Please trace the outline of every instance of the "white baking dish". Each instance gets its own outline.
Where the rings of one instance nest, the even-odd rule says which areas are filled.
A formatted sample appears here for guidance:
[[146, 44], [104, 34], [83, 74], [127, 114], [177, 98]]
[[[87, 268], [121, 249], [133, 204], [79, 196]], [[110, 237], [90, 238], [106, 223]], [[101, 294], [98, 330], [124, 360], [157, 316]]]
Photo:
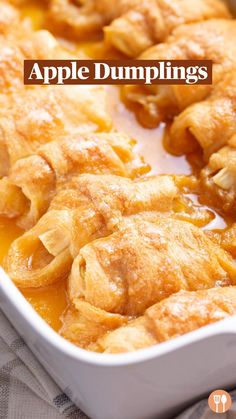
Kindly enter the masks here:
[[91, 353], [76, 347], [62, 338], [45, 323], [25, 299], [0, 267], [0, 306], [15, 327], [40, 361], [65, 393], [92, 419], [132, 419], [163, 418], [173, 417], [178, 411], [192, 401], [216, 388], [229, 388], [236, 384], [236, 316], [229, 319], [201, 329], [179, 338], [132, 354], [114, 355], [107, 355]]

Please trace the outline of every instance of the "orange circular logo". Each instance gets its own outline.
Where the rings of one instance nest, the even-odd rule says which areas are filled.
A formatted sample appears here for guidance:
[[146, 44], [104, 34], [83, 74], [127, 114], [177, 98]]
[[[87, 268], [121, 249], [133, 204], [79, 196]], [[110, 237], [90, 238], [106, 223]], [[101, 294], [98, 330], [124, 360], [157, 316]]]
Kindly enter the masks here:
[[211, 410], [216, 413], [224, 413], [228, 411], [231, 407], [232, 403], [232, 401], [231, 397], [229, 393], [223, 390], [219, 389], [220, 390], [216, 390], [211, 393], [208, 399], [208, 403]]

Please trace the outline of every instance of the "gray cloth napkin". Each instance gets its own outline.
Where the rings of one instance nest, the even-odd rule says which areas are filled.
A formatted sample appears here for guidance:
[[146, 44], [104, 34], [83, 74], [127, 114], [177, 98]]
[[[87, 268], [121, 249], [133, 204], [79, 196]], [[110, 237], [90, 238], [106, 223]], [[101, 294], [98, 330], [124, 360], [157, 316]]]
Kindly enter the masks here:
[[39, 419], [43, 418], [51, 419], [68, 418], [85, 419], [87, 418], [70, 400], [59, 388], [47, 373], [0, 310], [0, 419]]
[[[59, 388], [47, 373], [0, 310], [0, 419], [58, 419], [62, 418], [79, 419], [88, 419], [86, 415], [81, 412]], [[215, 419], [217, 415], [209, 410], [206, 398], [188, 409], [175, 419]], [[219, 415], [221, 419], [236, 419], [236, 391], [231, 393], [233, 401], [232, 409], [228, 413]]]
[[218, 414], [211, 411], [208, 405], [208, 398], [204, 399], [197, 403], [192, 406], [175, 418], [176, 419], [218, 419], [216, 418], [223, 419], [235, 419], [236, 417], [236, 390], [235, 390], [231, 392], [230, 392], [232, 400], [232, 405], [231, 409], [227, 412]]

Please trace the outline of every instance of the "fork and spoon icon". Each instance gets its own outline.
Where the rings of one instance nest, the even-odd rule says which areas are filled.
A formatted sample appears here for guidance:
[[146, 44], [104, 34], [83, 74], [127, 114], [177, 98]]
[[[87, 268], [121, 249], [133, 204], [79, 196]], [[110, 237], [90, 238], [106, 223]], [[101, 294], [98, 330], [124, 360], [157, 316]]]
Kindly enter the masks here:
[[225, 394], [219, 395], [220, 394], [215, 394], [214, 397], [214, 401], [216, 408], [216, 413], [219, 413], [219, 405], [222, 404], [223, 408], [222, 413], [225, 413], [225, 408], [227, 401], [227, 396]]

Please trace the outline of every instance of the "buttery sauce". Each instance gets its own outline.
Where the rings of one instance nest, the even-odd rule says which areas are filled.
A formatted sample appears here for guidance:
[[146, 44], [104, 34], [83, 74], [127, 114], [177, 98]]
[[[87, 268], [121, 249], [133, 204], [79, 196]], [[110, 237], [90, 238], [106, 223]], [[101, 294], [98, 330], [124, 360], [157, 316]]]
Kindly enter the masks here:
[[[167, 152], [163, 145], [163, 136], [165, 128], [164, 123], [158, 129], [147, 129], [142, 127], [137, 121], [133, 113], [127, 109], [121, 101], [118, 88], [112, 87], [107, 87], [110, 111], [111, 111], [114, 123], [114, 127], [124, 131], [137, 141], [137, 151], [142, 154], [151, 167], [151, 174], [171, 173], [180, 174], [190, 174], [194, 171], [192, 166], [185, 157], [176, 157]], [[22, 293], [35, 309], [55, 330], [59, 330], [61, 326], [60, 316], [67, 306], [68, 302], [66, 288], [66, 281], [61, 281], [51, 286], [38, 289], [31, 289], [23, 290]], [[119, 58], [120, 55], [111, 51], [106, 51], [101, 40], [85, 42], [78, 44], [69, 43], [61, 39], [64, 45], [75, 51], [80, 55], [96, 59], [109, 58]], [[22, 232], [16, 225], [14, 220], [0, 218], [0, 265], [7, 252], [12, 241], [19, 236]], [[29, 6], [23, 8], [24, 15], [30, 17], [33, 23], [33, 27], [36, 29], [43, 27], [44, 17], [44, 10], [40, 5], [39, 1], [31, 1]], [[227, 223], [222, 217], [211, 209], [215, 216], [214, 220], [206, 227], [213, 229], [221, 229], [226, 227]], [[199, 200], [194, 196], [195, 202]]]

